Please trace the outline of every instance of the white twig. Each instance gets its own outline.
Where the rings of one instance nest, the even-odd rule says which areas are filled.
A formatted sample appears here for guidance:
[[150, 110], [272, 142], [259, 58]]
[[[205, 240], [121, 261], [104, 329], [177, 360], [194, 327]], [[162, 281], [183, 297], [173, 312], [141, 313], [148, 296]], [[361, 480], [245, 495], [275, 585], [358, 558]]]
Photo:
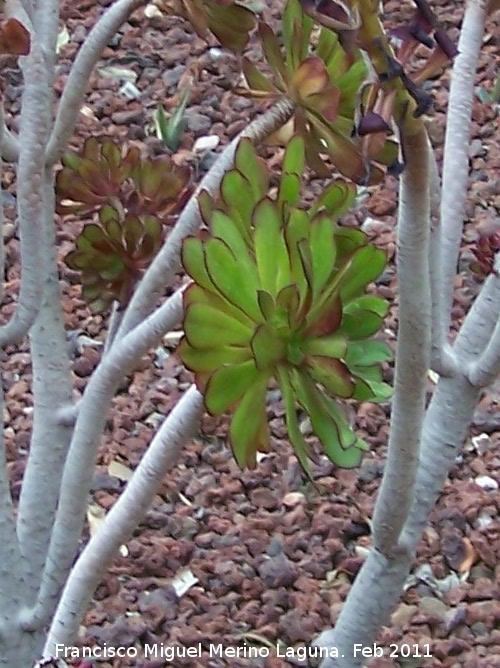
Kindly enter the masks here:
[[55, 163], [65, 149], [72, 134], [92, 70], [101, 56], [103, 50], [121, 25], [135, 8], [145, 4], [146, 0], [117, 0], [98, 21], [85, 40], [73, 64], [62, 95], [53, 131], [48, 144], [46, 154], [46, 161], [49, 166]]
[[500, 321], [498, 321], [490, 341], [484, 352], [475, 363], [474, 362], [469, 371], [468, 378], [472, 385], [479, 388], [486, 387], [494, 383], [500, 374]]
[[431, 220], [429, 252], [429, 263], [432, 305], [431, 368], [441, 376], [451, 376], [456, 368], [456, 360], [452, 348], [448, 343], [446, 334], [444, 330], [441, 275], [441, 262], [442, 238], [440, 212], [441, 192], [439, 172], [433, 149], [429, 141], [428, 149], [429, 161], [430, 222]]
[[183, 446], [195, 430], [203, 410], [203, 399], [193, 385], [176, 405], [164, 421], [123, 493], [106, 517], [98, 532], [93, 536], [79, 558], [68, 579], [49, 632], [44, 652], [45, 657], [55, 656], [56, 644], [70, 645], [76, 635], [83, 616], [94, 591], [120, 546], [129, 539], [137, 525], [145, 515], [165, 475], [175, 464]]
[[19, 143], [18, 138], [3, 124], [3, 133], [2, 148], [1, 152], [3, 157], [5, 161], [10, 162], [17, 162], [19, 155]]
[[4, 394], [2, 381], [0, 377], [0, 529], [2, 538], [0, 544], [0, 643], [5, 621], [9, 621], [12, 614], [12, 602], [19, 599], [23, 591], [22, 564], [21, 554], [17, 537], [14, 516], [14, 510], [10, 491], [4, 437]]
[[49, 112], [51, 99], [47, 85], [47, 75], [43, 53], [36, 40], [36, 36], [32, 34], [31, 52], [23, 61], [25, 87], [22, 100], [21, 129], [23, 144], [20, 151], [17, 182], [18, 186], [17, 200], [21, 246], [21, 263], [22, 269], [20, 290], [17, 304], [14, 314], [9, 322], [0, 328], [0, 346], [19, 342], [28, 332], [39, 312], [46, 274], [43, 250], [43, 244], [39, 242], [43, 235], [44, 205], [43, 179], [45, 146], [50, 122]]
[[74, 433], [61, 483], [60, 499], [37, 604], [24, 621], [25, 629], [35, 629], [48, 620], [55, 607], [60, 590], [70, 570], [81, 532], [89, 489], [98, 446], [110, 403], [120, 381], [124, 375], [132, 370], [139, 359], [169, 331], [177, 325], [182, 317], [182, 291], [178, 291], [154, 313], [122, 339], [116, 341], [92, 376], [79, 404]]
[[111, 315], [110, 315], [108, 327], [104, 348], [104, 354], [107, 354], [112, 345], [115, 338], [121, 322], [123, 317], [123, 310], [118, 301], [114, 301], [112, 307]]
[[459, 51], [453, 66], [448, 107], [444, 153], [442, 194], [441, 209], [442, 235], [442, 299], [445, 331], [448, 331], [451, 321], [451, 313], [455, 278], [464, 222], [468, 180], [468, 151], [475, 77], [479, 55], [481, 49], [486, 13], [486, 0], [468, 0], [458, 45]]
[[[482, 353], [471, 363], [468, 374], [468, 378], [472, 385], [479, 388], [486, 387], [494, 383], [500, 374], [500, 276], [497, 274], [491, 274], [488, 279], [488, 283], [483, 287], [481, 292], [476, 301], [484, 301], [488, 299], [491, 308], [490, 313], [498, 312], [496, 323], [490, 338]], [[495, 267], [496, 271], [500, 271], [500, 256], [496, 256]], [[494, 294], [496, 298], [492, 304], [493, 299], [487, 297], [490, 291]], [[471, 329], [471, 324], [467, 323], [469, 331]]]
[[35, 10], [32, 19], [34, 27], [41, 45], [44, 50], [46, 61], [49, 71], [49, 78], [51, 83], [53, 83], [57, 58], [57, 53], [56, 49], [59, 26], [59, 20], [60, 0], [38, 0], [35, 6]]
[[429, 186], [429, 146], [426, 132], [423, 125], [411, 134], [403, 127], [400, 137], [408, 160], [401, 178], [400, 200], [397, 235], [397, 260], [399, 291], [399, 322], [395, 372], [395, 388], [387, 460], [383, 479], [374, 513], [374, 543], [376, 548], [386, 556], [390, 556], [394, 553], [412, 501], [412, 492], [416, 475], [424, 414], [427, 374], [430, 362], [431, 326], [431, 309], [429, 259], [430, 209]]

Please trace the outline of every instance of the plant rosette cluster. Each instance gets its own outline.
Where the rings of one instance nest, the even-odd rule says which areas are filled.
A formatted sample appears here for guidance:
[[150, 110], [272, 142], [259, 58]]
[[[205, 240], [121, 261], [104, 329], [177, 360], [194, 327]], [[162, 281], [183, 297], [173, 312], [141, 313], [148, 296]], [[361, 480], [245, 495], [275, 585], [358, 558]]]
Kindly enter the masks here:
[[93, 137], [86, 140], [80, 153], [70, 152], [65, 153], [62, 159], [63, 168], [59, 171], [56, 178], [57, 212], [62, 215], [72, 213], [86, 214], [97, 211], [104, 205], [121, 207], [136, 215], [154, 215], [163, 219], [176, 212], [185, 204], [190, 194], [189, 184], [191, 172], [189, 166], [176, 166], [169, 156], [145, 157], [137, 146], [132, 146], [123, 151], [121, 146], [113, 140], [106, 139], [101, 141]]
[[296, 408], [308, 414], [313, 429], [329, 458], [340, 467], [356, 467], [368, 445], [351, 430], [338, 399], [381, 401], [389, 397], [391, 388], [382, 381], [380, 363], [391, 358], [391, 351], [385, 344], [371, 338], [381, 326], [388, 307], [386, 301], [366, 292], [366, 286], [380, 274], [387, 262], [384, 252], [368, 244], [367, 237], [360, 230], [338, 227], [337, 220], [349, 208], [355, 196], [355, 186], [339, 180], [328, 186], [307, 212], [300, 207], [300, 184], [305, 165], [304, 142], [296, 135], [287, 147], [276, 199], [269, 197], [269, 173], [248, 140], [242, 140], [236, 152], [234, 169], [225, 175], [218, 200], [205, 193], [199, 202], [206, 229], [184, 241], [182, 252], [183, 266], [194, 282], [185, 293], [184, 337], [178, 350], [186, 367], [193, 371], [209, 413], [216, 416], [231, 411], [230, 442], [239, 466], [254, 466], [257, 451], [268, 451], [270, 437], [266, 412], [266, 393], [271, 382], [277, 382], [283, 398], [289, 438], [306, 472], [311, 450], [300, 429]]
[[128, 303], [136, 284], [159, 250], [165, 238], [167, 226], [171, 219], [184, 205], [190, 193], [189, 183], [190, 171], [188, 167], [178, 167], [166, 156], [155, 158], [141, 157], [138, 147], [132, 147], [124, 152], [114, 141], [106, 140], [100, 143], [93, 137], [85, 141], [81, 154], [67, 153], [63, 159], [63, 166], [56, 179], [58, 205], [56, 210], [61, 214], [76, 213], [83, 214], [96, 213], [95, 222], [87, 223], [76, 240], [76, 249], [64, 257], [68, 267], [81, 272], [83, 293], [92, 309], [98, 312], [108, 308], [114, 300], [123, 306]]
[[[324, 26], [318, 30], [314, 28], [314, 21], [302, 11], [299, 0], [288, 0], [282, 22], [282, 48], [280, 39], [266, 22], [259, 22], [259, 32], [265, 58], [272, 72], [272, 78], [267, 77], [256, 65], [246, 58], [241, 61], [247, 88], [237, 89], [240, 94], [264, 99], [275, 100], [286, 97], [297, 104], [292, 119], [275, 136], [275, 140], [286, 142], [292, 134], [299, 134], [304, 138], [308, 165], [319, 175], [328, 177], [332, 170], [324, 159], [329, 159], [342, 175], [360, 184], [372, 184], [381, 180], [385, 169], [398, 165], [398, 145], [392, 136], [392, 126], [387, 123], [363, 127], [363, 132], [359, 134], [357, 130], [364, 88], [370, 83], [370, 70], [360, 48], [345, 50], [338, 34]], [[372, 140], [371, 135], [376, 135], [376, 141]]]
[[76, 249], [66, 255], [65, 260], [68, 267], [81, 273], [82, 291], [92, 310], [96, 312], [103, 312], [115, 301], [123, 306], [127, 304], [133, 293], [136, 284], [159, 250], [164, 240], [164, 228], [156, 217], [150, 216], [137, 216], [126, 214], [106, 205], [99, 211], [97, 223], [86, 224], [76, 240]]

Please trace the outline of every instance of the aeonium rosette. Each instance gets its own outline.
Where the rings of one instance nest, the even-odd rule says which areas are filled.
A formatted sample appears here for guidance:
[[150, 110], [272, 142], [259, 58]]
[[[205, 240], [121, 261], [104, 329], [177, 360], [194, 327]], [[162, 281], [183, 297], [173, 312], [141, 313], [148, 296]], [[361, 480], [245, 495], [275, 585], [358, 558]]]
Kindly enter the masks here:
[[352, 430], [337, 399], [384, 400], [390, 395], [390, 387], [382, 382], [380, 364], [392, 356], [386, 344], [369, 338], [381, 327], [388, 303], [374, 295], [365, 293], [366, 286], [380, 274], [386, 263], [385, 253], [370, 245], [362, 231], [336, 226], [337, 220], [353, 202], [355, 186], [338, 180], [327, 188], [307, 212], [298, 206], [300, 178], [305, 163], [303, 139], [295, 137], [287, 148], [276, 199], [268, 195], [269, 175], [248, 141], [243, 139], [236, 153], [235, 168], [223, 179], [220, 197], [215, 200], [205, 195], [200, 206], [207, 228], [185, 240], [182, 251], [183, 266], [194, 282], [185, 293], [184, 337], [179, 348], [184, 364], [194, 372], [197, 386], [204, 395], [206, 408], [213, 416], [231, 412], [230, 441], [239, 465], [254, 465], [256, 451], [269, 449], [269, 432], [266, 414], [266, 392], [273, 378], [278, 384], [284, 401], [288, 434], [302, 466], [308, 471], [309, 446], [299, 428], [296, 406], [308, 413], [312, 428], [330, 459], [342, 467], [356, 466], [367, 446]]

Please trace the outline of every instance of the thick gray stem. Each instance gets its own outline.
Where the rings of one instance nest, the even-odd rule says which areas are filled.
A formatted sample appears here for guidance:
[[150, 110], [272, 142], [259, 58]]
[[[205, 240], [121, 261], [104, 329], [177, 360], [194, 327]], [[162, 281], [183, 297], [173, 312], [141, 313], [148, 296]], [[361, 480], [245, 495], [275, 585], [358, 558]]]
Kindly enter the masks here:
[[[40, 311], [30, 333], [33, 371], [33, 392], [34, 402], [33, 425], [29, 456], [24, 476], [19, 508], [17, 529], [23, 555], [29, 567], [25, 575], [26, 585], [31, 589], [31, 604], [34, 605], [46, 557], [59, 496], [59, 488], [72, 431], [71, 427], [61, 425], [57, 417], [57, 409], [72, 401], [71, 367], [61, 305], [61, 296], [55, 252], [54, 189], [52, 169], [45, 174], [45, 205], [44, 236], [38, 241], [44, 248], [44, 253], [47, 279], [45, 283]], [[54, 612], [47, 609], [47, 616]]]
[[373, 549], [355, 580], [335, 628], [322, 633], [314, 644], [325, 647], [336, 647], [344, 657], [337, 659], [327, 659], [321, 663], [321, 668], [360, 668], [365, 661], [361, 655], [354, 657], [353, 650], [355, 643], [367, 647], [372, 645], [381, 626], [387, 624], [392, 610], [399, 599], [413, 560], [414, 553], [427, 523], [427, 519], [440, 493], [448, 472], [462, 446], [479, 394], [462, 375], [454, 378], [440, 378], [424, 422], [420, 465], [415, 486], [414, 497], [407, 524], [400, 540], [406, 547], [388, 559]]
[[56, 643], [70, 645], [75, 639], [82, 619], [94, 591], [120, 546], [129, 539], [137, 525], [145, 515], [166, 473], [175, 465], [182, 447], [194, 432], [203, 411], [203, 399], [193, 385], [181, 399], [163, 423], [122, 495], [107, 515], [97, 534], [93, 536], [79, 558], [68, 579], [49, 633], [45, 648], [44, 655], [48, 657], [55, 655]]
[[427, 136], [423, 124], [418, 131], [410, 135], [403, 128], [401, 138], [407, 157], [406, 168], [401, 179], [397, 245], [397, 262], [399, 286], [398, 337], [395, 373], [395, 389], [392, 408], [391, 426], [385, 470], [374, 514], [374, 546], [388, 558], [398, 546], [399, 536], [407, 517], [413, 495], [413, 489], [417, 468], [424, 409], [428, 369], [430, 365], [431, 313], [429, 259], [430, 210], [428, 168], [429, 164]]
[[43, 52], [33, 35], [31, 53], [24, 58], [23, 69], [25, 81], [20, 125], [22, 138], [20, 150], [17, 180], [17, 195], [21, 249], [21, 264], [22, 268], [21, 285], [16, 309], [10, 321], [0, 328], [0, 347], [11, 343], [19, 343], [25, 336], [36, 319], [40, 306], [44, 282], [43, 278], [45, 266], [41, 241], [44, 214], [43, 189], [44, 157], [46, 140], [49, 129], [51, 97], [47, 82], [47, 74]]
[[443, 317], [445, 330], [448, 331], [450, 325], [454, 286], [458, 257], [461, 243], [467, 193], [469, 160], [468, 155], [470, 127], [476, 70], [483, 37], [487, 3], [483, 0], [468, 0], [458, 45], [459, 53], [455, 60], [452, 72], [446, 128], [443, 169], [443, 180], [441, 210], [442, 236], [442, 302], [444, 310]]
[[54, 127], [46, 150], [46, 161], [48, 166], [53, 165], [64, 151], [73, 132], [76, 121], [86, 90], [90, 75], [95, 65], [101, 56], [103, 50], [121, 25], [135, 8], [145, 4], [146, 0], [117, 0], [106, 12], [96, 24], [85, 40], [73, 64], [62, 95]]
[[53, 610], [58, 601], [62, 587], [68, 575], [77, 549], [85, 514], [87, 497], [89, 490], [99, 442], [104, 427], [108, 409], [117, 387], [124, 375], [132, 370], [137, 362], [164, 334], [177, 324], [182, 314], [182, 296], [178, 292], [164, 306], [112, 347], [92, 376], [80, 403], [71, 443], [61, 483], [61, 492], [37, 604], [24, 618], [25, 629], [37, 629], [42, 621], [46, 619], [46, 610]]

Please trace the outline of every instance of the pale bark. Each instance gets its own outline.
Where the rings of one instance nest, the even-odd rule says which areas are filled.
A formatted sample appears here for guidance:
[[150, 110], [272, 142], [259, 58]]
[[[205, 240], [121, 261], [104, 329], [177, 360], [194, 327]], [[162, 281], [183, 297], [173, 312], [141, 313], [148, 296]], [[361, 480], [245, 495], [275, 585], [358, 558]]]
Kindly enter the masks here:
[[441, 378], [438, 383], [425, 418], [422, 440], [421, 459], [414, 491], [414, 497], [407, 524], [400, 539], [401, 549], [388, 558], [375, 549], [370, 552], [348, 595], [343, 609], [334, 629], [327, 630], [315, 640], [315, 646], [336, 647], [344, 657], [337, 659], [325, 659], [320, 668], [358, 668], [363, 665], [363, 657], [353, 657], [353, 645], [358, 643], [365, 647], [372, 645], [381, 627], [389, 622], [391, 612], [399, 600], [406, 579], [412, 564], [416, 548], [427, 523], [429, 514], [437, 501], [448, 472], [460, 450], [468, 429], [479, 394], [461, 374], [453, 378]]
[[46, 65], [50, 73], [49, 80], [51, 90], [54, 81], [55, 69], [57, 58], [56, 46], [59, 29], [59, 24], [60, 4], [59, 0], [38, 0], [32, 19], [34, 31], [37, 33], [41, 45], [44, 50]]
[[106, 517], [98, 532], [91, 539], [80, 556], [68, 579], [52, 624], [45, 647], [44, 656], [49, 657], [55, 654], [56, 643], [70, 645], [77, 634], [79, 626], [95, 589], [109, 566], [119, 547], [130, 538], [136, 526], [145, 515], [166, 473], [175, 465], [182, 447], [193, 433], [203, 412], [203, 399], [193, 385], [170, 412], [152, 441], [127, 487]]
[[455, 60], [452, 71], [446, 127], [443, 168], [441, 212], [442, 236], [442, 248], [441, 252], [442, 264], [442, 295], [444, 326], [447, 332], [451, 322], [451, 312], [455, 279], [462, 234], [468, 185], [468, 170], [469, 162], [468, 153], [474, 85], [479, 55], [481, 49], [486, 15], [486, 0], [470, 0], [467, 4], [458, 45], [459, 53]]
[[109, 407], [118, 385], [125, 374], [132, 371], [138, 360], [159, 341], [163, 334], [176, 325], [182, 312], [182, 301], [180, 293], [176, 298], [172, 297], [168, 306], [154, 313], [139, 327], [132, 331], [115, 345], [104, 358], [90, 379], [79, 406], [71, 443], [62, 478], [59, 502], [37, 603], [33, 609], [25, 615], [25, 628], [36, 629], [47, 617], [47, 611], [54, 610], [62, 588], [72, 565], [81, 533], [97, 450]]
[[40, 311], [30, 333], [33, 374], [33, 391], [34, 407], [30, 452], [25, 471], [19, 507], [17, 528], [22, 554], [30, 568], [25, 574], [26, 587], [31, 589], [31, 606], [35, 603], [45, 562], [59, 496], [59, 488], [73, 428], [61, 424], [57, 417], [57, 409], [72, 401], [71, 367], [62, 311], [62, 299], [55, 254], [54, 187], [52, 170], [45, 175], [45, 208], [43, 236], [38, 240], [43, 249], [46, 280], [43, 285], [43, 294]]
[[[4, 295], [5, 261], [4, 219], [3, 188], [0, 182], [0, 304], [3, 303]], [[3, 103], [0, 102], [0, 176], [3, 176], [3, 153], [5, 133], [4, 118], [4, 112]]]
[[104, 49], [112, 37], [134, 9], [146, 3], [146, 0], [117, 0], [103, 15], [93, 28], [85, 40], [73, 64], [64, 89], [59, 106], [54, 127], [46, 150], [46, 161], [48, 166], [53, 165], [65, 149], [72, 135], [78, 114], [84, 98], [90, 76]]
[[18, 137], [13, 134], [3, 123], [3, 134], [2, 147], [1, 154], [5, 161], [10, 162], [16, 162], [19, 157], [19, 144]]
[[32, 35], [31, 53], [22, 60], [25, 84], [24, 89], [20, 125], [23, 140], [20, 151], [17, 175], [17, 197], [22, 271], [20, 289], [16, 308], [12, 317], [8, 323], [0, 327], [0, 347], [20, 342], [28, 332], [39, 312], [43, 288], [44, 264], [42, 246], [40, 239], [42, 235], [44, 210], [43, 191], [44, 151], [49, 128], [51, 95], [48, 85], [43, 52], [34, 35]]
[[4, 398], [3, 385], [0, 384], [0, 517], [0, 566], [0, 642], [5, 628], [10, 623], [23, 599], [21, 555], [17, 539], [14, 515], [14, 509], [10, 492], [7, 470], [6, 452], [4, 437]]
[[432, 313], [431, 352], [431, 368], [441, 376], [451, 376], [456, 368], [456, 360], [450, 345], [444, 328], [443, 305], [443, 296], [441, 288], [441, 257], [442, 239], [440, 205], [441, 201], [441, 189], [439, 172], [435, 155], [429, 142], [428, 154], [429, 160], [430, 215], [431, 224], [429, 250], [429, 268], [431, 287]]
[[[495, 266], [497, 273], [492, 274], [489, 279], [489, 290], [483, 289], [478, 298], [477, 309], [486, 299], [490, 312], [490, 316], [492, 320], [496, 317], [496, 323], [489, 339], [479, 356], [472, 362], [468, 371], [468, 377], [472, 385], [478, 388], [486, 387], [494, 382], [500, 374], [500, 276], [498, 272], [500, 268], [500, 258], [497, 256]], [[480, 320], [475, 311], [471, 311], [470, 316], [464, 324], [463, 331], [469, 337], [474, 335], [474, 331], [478, 328], [484, 329], [484, 324]], [[490, 290], [497, 298], [489, 295]]]
[[397, 233], [398, 309], [398, 328], [394, 390], [392, 405], [391, 426], [385, 470], [374, 513], [373, 528], [374, 547], [389, 558], [398, 547], [400, 533], [404, 525], [412, 499], [420, 446], [421, 431], [424, 413], [428, 369], [430, 364], [431, 312], [429, 257], [430, 214], [428, 140], [423, 123], [417, 132], [410, 134], [402, 129], [401, 140], [407, 160], [405, 170], [401, 178], [399, 212]]
[[[447, 376], [439, 379], [423, 421], [422, 442], [412, 501], [395, 550], [387, 555], [382, 553], [375, 527], [374, 546], [356, 578], [334, 629], [326, 630], [315, 642], [316, 646], [338, 649], [340, 656], [323, 660], [321, 668], [359, 668], [364, 662], [362, 655], [354, 656], [353, 648], [356, 643], [366, 647], [373, 643], [381, 626], [388, 623], [391, 611], [398, 601], [429, 515], [437, 500], [449, 470], [453, 464], [466, 436], [480, 392], [468, 379], [467, 373], [488, 344], [494, 345], [500, 300], [499, 280], [491, 275], [470, 310], [448, 359], [454, 361], [445, 367]], [[473, 0], [467, 6], [459, 46], [461, 52], [454, 65], [448, 115], [442, 198], [441, 203], [442, 242], [440, 250], [442, 273], [441, 295], [433, 297], [434, 306], [441, 302], [443, 322], [440, 328], [447, 333], [450, 323], [454, 281], [461, 240], [465, 198], [467, 192], [468, 142], [474, 79], [482, 36], [485, 14], [484, 4]], [[397, 511], [402, 495], [388, 496], [385, 515], [391, 523], [391, 511], [402, 516], [403, 512]], [[430, 255], [432, 288], [440, 287], [435, 275], [435, 268], [440, 262], [435, 248]], [[440, 361], [442, 335], [435, 331], [433, 343], [435, 358]], [[404, 288], [403, 281], [408, 281], [407, 287], [421, 288], [408, 276], [400, 276], [400, 290]], [[391, 472], [393, 454], [389, 450], [387, 470]], [[405, 393], [411, 390], [411, 378], [406, 378]], [[394, 411], [391, 428], [392, 441], [396, 415]], [[388, 530], [386, 535], [388, 539], [397, 532]], [[406, 335], [410, 342], [413, 336], [410, 331]], [[395, 403], [398, 397], [398, 387], [396, 383]], [[404, 338], [400, 325], [399, 338]], [[375, 517], [380, 506], [379, 498]]]

